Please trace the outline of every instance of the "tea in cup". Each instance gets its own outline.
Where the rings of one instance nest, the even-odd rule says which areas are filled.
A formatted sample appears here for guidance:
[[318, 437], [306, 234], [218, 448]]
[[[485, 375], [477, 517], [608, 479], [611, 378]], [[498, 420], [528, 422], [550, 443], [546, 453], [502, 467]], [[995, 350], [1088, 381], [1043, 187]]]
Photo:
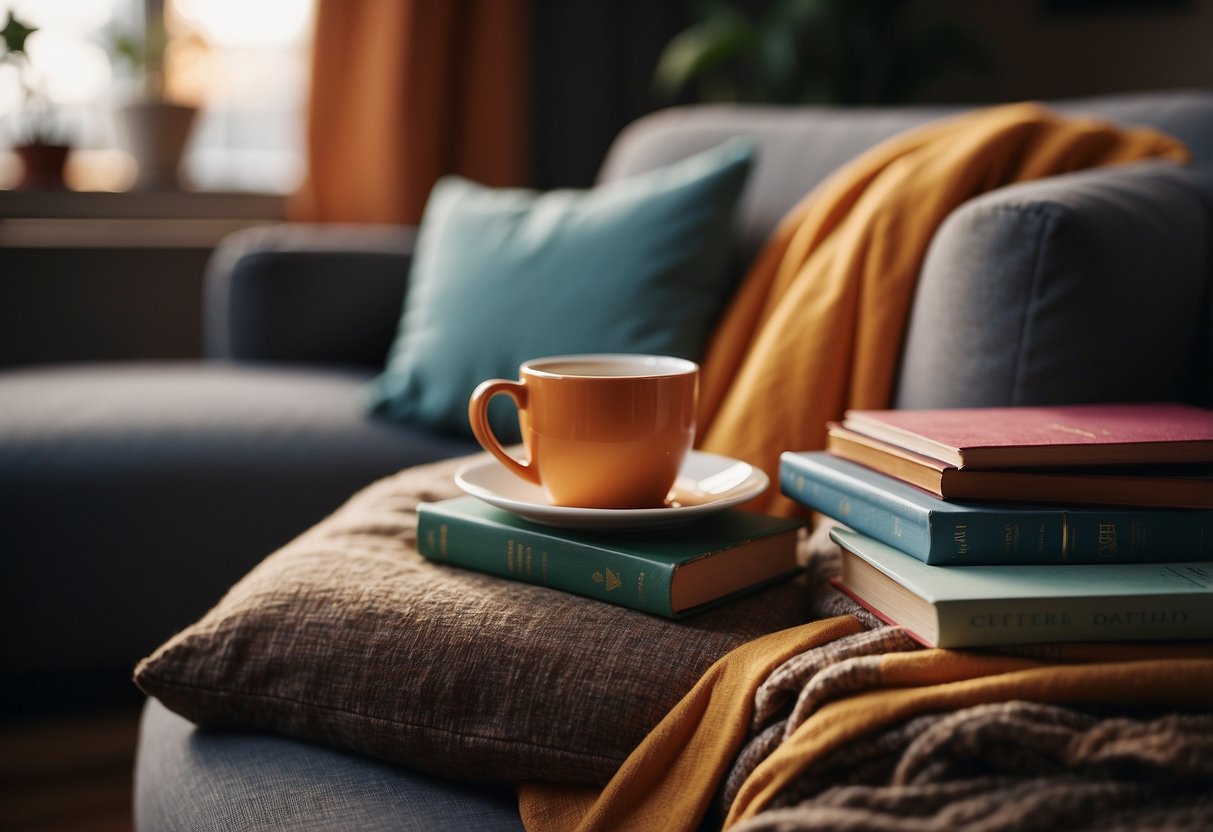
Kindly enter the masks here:
[[[542, 487], [553, 505], [613, 509], [649, 508], [662, 506], [694, 441], [699, 368], [694, 362], [676, 357], [626, 354], [590, 354], [538, 358], [521, 364], [519, 380], [491, 379], [478, 385], [469, 402], [469, 417], [476, 439], [516, 476]], [[527, 459], [517, 459], [508, 452], [492, 432], [487, 415], [489, 401], [498, 394], [509, 396], [516, 403]]]

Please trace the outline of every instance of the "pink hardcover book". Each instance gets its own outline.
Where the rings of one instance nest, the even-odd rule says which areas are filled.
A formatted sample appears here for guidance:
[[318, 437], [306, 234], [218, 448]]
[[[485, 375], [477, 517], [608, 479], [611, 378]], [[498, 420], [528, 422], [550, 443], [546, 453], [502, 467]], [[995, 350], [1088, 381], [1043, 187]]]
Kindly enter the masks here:
[[854, 431], [936, 459], [959, 468], [995, 468], [1100, 465], [1162, 464], [1213, 461], [1213, 411], [1175, 403], [1113, 404], [918, 410], [849, 410], [845, 415], [844, 426]]

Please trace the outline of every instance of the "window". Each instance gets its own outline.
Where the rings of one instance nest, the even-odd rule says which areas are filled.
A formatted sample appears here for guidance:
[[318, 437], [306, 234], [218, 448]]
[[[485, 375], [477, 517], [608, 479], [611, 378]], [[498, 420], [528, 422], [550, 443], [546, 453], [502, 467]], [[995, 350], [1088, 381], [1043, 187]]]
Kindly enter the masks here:
[[[0, 0], [0, 13], [11, 11], [27, 24], [39, 28], [26, 42], [30, 63], [53, 106], [56, 128], [74, 146], [68, 172], [69, 184], [82, 190], [122, 190], [134, 179], [134, 162], [127, 150], [119, 111], [141, 93], [140, 73], [113, 48], [120, 35], [142, 38], [145, 6], [154, 9], [162, 4], [165, 36], [164, 89], [167, 99], [199, 108], [181, 167], [191, 189], [290, 193], [297, 187], [304, 169], [304, 119], [313, 0], [126, 0]], [[19, 141], [29, 117], [16, 71], [8, 65], [0, 68], [0, 126], [9, 145]], [[0, 182], [12, 179], [12, 163], [0, 173]]]

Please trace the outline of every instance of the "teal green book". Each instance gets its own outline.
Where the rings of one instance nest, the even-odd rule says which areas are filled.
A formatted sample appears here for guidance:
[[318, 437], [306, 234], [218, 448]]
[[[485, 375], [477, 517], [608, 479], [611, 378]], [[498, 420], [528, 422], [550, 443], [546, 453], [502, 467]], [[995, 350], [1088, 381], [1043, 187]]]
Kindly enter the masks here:
[[798, 571], [796, 547], [800, 522], [732, 508], [682, 527], [621, 533], [604, 533], [558, 529], [535, 524], [469, 496], [419, 505], [418, 543], [421, 554], [430, 560], [548, 587], [671, 618], [681, 617]]
[[1186, 640], [1213, 638], [1213, 561], [1190, 562], [1070, 565], [931, 566], [886, 544], [847, 529], [835, 527], [829, 534], [842, 548], [841, 571], [834, 585], [884, 620], [901, 627], [927, 646], [951, 648], [1050, 642]]

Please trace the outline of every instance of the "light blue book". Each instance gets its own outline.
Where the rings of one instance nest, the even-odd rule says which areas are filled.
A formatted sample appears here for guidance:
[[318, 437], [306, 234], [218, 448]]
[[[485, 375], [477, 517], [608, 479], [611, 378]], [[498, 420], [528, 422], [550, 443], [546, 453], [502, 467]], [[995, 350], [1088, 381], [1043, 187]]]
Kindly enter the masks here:
[[842, 569], [835, 585], [884, 620], [902, 627], [928, 646], [961, 647], [1050, 642], [1178, 640], [1213, 639], [1213, 562], [947, 567], [930, 566], [886, 544], [847, 529], [835, 528], [829, 534], [843, 548]]

